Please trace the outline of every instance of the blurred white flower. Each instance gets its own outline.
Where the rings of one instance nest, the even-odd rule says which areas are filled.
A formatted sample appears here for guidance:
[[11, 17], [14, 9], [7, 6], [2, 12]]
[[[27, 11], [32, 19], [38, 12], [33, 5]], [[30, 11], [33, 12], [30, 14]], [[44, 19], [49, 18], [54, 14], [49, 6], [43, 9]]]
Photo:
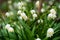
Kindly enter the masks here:
[[9, 25], [11, 24], [6, 24], [5, 29], [6, 29], [10, 32], [14, 32], [14, 29]]
[[19, 7], [17, 6], [17, 2], [14, 2], [13, 4], [14, 8], [15, 8]]
[[39, 1], [38, 2], [37, 0], [35, 5], [37, 9], [39, 6]]
[[37, 12], [34, 10], [29, 11], [32, 13], [30, 14], [33, 14]]
[[43, 21], [44, 20], [40, 19], [40, 22], [43, 23]]
[[60, 5], [58, 5], [59, 10], [60, 9]]
[[37, 21], [39, 23], [43, 23], [43, 20], [41, 19]]
[[19, 9], [17, 14], [20, 15], [22, 13], [21, 9], [20, 11]]
[[8, 30], [7, 28], [8, 32], [14, 32], [14, 30], [11, 26]]
[[36, 38], [38, 39], [34, 39], [37, 40], [42, 40], [40, 38]]
[[10, 24], [6, 24], [5, 29], [9, 29], [10, 28]]
[[37, 14], [33, 14], [33, 18], [34, 20], [37, 16]]
[[8, 12], [11, 14], [9, 15], [14, 15], [12, 11]]
[[54, 33], [54, 29], [53, 28], [49, 28], [47, 31], [47, 37], [49, 37], [53, 36]]
[[45, 10], [43, 7], [41, 10], [42, 13], [46, 11]]
[[11, 4], [12, 2], [12, 0], [8, 0], [8, 4]]
[[18, 9], [21, 9], [25, 7], [26, 3], [21, 1], [22, 2], [18, 2], [17, 5]]
[[22, 7], [23, 10], [26, 10], [26, 7]]
[[8, 5], [8, 7], [10, 10], [14, 10], [13, 9], [12, 5]]
[[51, 19], [55, 19], [57, 16], [54, 14], [50, 13], [49, 15], [48, 13], [48, 20]]
[[40, 23], [40, 20], [36, 21], [39, 23]]
[[51, 8], [50, 13], [55, 14], [56, 14], [56, 13], [55, 9], [52, 9]]
[[19, 15], [19, 19], [22, 19], [21, 15], [20, 17]]
[[49, 1], [49, 5], [52, 5], [53, 3], [53, 1]]
[[32, 0], [25, 0], [26, 2], [30, 2]]
[[5, 15], [8, 17], [10, 17], [10, 13], [8, 12], [7, 11]]
[[22, 14], [21, 12], [21, 17], [26, 21], [28, 18], [24, 12]]

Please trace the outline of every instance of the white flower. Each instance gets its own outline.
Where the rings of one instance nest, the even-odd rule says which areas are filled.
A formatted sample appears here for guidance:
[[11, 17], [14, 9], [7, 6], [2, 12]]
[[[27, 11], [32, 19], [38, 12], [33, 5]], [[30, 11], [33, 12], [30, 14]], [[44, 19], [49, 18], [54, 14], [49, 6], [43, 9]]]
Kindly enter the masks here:
[[43, 20], [41, 19], [37, 21], [39, 23], [43, 23]]
[[45, 9], [42, 8], [41, 11], [42, 13], [45, 12]]
[[6, 24], [5, 29], [6, 29], [10, 32], [14, 32], [14, 29], [9, 25], [11, 24]]
[[43, 23], [43, 21], [44, 20], [40, 19], [40, 22]]
[[14, 8], [17, 8], [18, 7], [17, 2], [14, 2], [13, 4]]
[[59, 10], [60, 9], [60, 5], [58, 5]]
[[8, 12], [11, 14], [9, 15], [13, 15], [13, 12], [12, 11]]
[[6, 24], [5, 29], [9, 29], [10, 28], [10, 24]]
[[8, 0], [8, 4], [11, 4], [12, 2], [12, 0]]
[[33, 14], [33, 18], [36, 18], [37, 16], [37, 14]]
[[56, 12], [53, 8], [52, 10], [51, 8], [50, 13], [55, 14], [56, 14]]
[[30, 14], [33, 14], [37, 12], [34, 10], [29, 11], [32, 13]]
[[25, 0], [26, 2], [30, 2], [32, 0]]
[[14, 32], [14, 30], [11, 26], [8, 30], [7, 28], [8, 32]]
[[21, 15], [20, 17], [19, 15], [19, 19], [22, 19]]
[[39, 1], [37, 1], [35, 5], [37, 9], [39, 6]]
[[39, 23], [40, 23], [40, 20], [36, 21]]
[[42, 40], [40, 38], [36, 38], [38, 39], [34, 39], [37, 40]]
[[51, 19], [55, 19], [57, 16], [54, 14], [50, 13], [49, 15], [48, 13], [48, 20]]
[[8, 12], [7, 11], [5, 15], [8, 17], [10, 17], [10, 13]]
[[20, 9], [17, 14], [20, 15], [22, 12]]
[[53, 28], [49, 28], [47, 31], [47, 37], [49, 37], [53, 36], [54, 33], [54, 29]]
[[49, 1], [49, 4], [52, 5], [53, 3], [53, 1]]
[[25, 13], [21, 13], [21, 17], [26, 21], [28, 18]]

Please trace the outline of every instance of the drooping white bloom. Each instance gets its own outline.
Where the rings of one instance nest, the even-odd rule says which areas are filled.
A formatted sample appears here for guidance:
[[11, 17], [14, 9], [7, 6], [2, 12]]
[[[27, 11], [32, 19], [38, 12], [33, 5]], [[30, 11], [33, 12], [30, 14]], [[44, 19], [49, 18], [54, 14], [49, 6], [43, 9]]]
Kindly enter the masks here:
[[43, 19], [40, 19], [40, 22], [43, 23]]
[[26, 21], [28, 18], [25, 13], [21, 13], [21, 17]]
[[43, 23], [43, 19], [41, 19], [36, 22], [40, 23]]
[[48, 13], [48, 20], [51, 19], [55, 19], [57, 16], [54, 14], [50, 13], [49, 15]]
[[32, 13], [30, 14], [33, 14], [37, 12], [34, 10], [29, 11]]
[[42, 40], [40, 38], [36, 38], [38, 39], [34, 39], [37, 40]]
[[12, 11], [8, 12], [11, 14], [9, 15], [14, 15]]
[[40, 23], [40, 20], [36, 21], [39, 23]]
[[53, 28], [49, 28], [47, 31], [47, 37], [52, 37], [54, 33], [54, 29]]
[[33, 15], [34, 20], [37, 16], [37, 14], [33, 14]]
[[58, 5], [59, 10], [60, 9], [60, 5]]
[[18, 7], [17, 2], [14, 2], [13, 4], [14, 8], [17, 8]]
[[20, 9], [17, 14], [20, 15], [22, 12]]
[[11, 24], [7, 24], [5, 27], [5, 29], [6, 29], [10, 32], [14, 32], [14, 29], [9, 25]]
[[6, 24], [5, 29], [9, 29], [10, 28], [10, 24]]
[[11, 4], [12, 2], [12, 0], [8, 0], [8, 4]]
[[7, 11], [5, 15], [8, 17], [10, 17], [10, 13], [8, 12]]
[[37, 9], [39, 6], [39, 1], [37, 1], [35, 5]]
[[53, 3], [53, 1], [49, 1], [49, 5], [52, 5]]
[[53, 8], [52, 10], [51, 8], [50, 13], [55, 14], [56, 14], [56, 12]]
[[42, 13], [45, 12], [45, 9], [42, 8], [41, 11]]
[[23, 19], [20, 15], [19, 18], [19, 19]]
[[11, 26], [8, 30], [8, 32], [14, 32], [14, 30]]
[[18, 9], [22, 9], [22, 6], [23, 8], [26, 4], [27, 3], [20, 1], [22, 2], [18, 2], [17, 5]]

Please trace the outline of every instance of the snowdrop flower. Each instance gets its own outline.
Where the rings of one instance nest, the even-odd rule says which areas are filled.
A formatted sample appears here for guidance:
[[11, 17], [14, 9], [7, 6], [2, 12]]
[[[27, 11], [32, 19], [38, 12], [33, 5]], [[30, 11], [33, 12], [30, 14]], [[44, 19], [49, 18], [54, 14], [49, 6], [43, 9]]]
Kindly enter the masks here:
[[30, 0], [25, 0], [26, 2], [30, 2]]
[[40, 23], [40, 20], [36, 21], [39, 23]]
[[15, 8], [19, 7], [17, 6], [17, 2], [14, 2], [13, 4], [14, 8]]
[[42, 40], [40, 38], [36, 38], [38, 39], [34, 39], [37, 40]]
[[53, 3], [53, 1], [49, 1], [49, 5], [52, 5]]
[[34, 10], [29, 11], [32, 13], [30, 14], [33, 14], [37, 12]]
[[26, 21], [28, 18], [25, 13], [21, 13], [21, 17]]
[[7, 24], [5, 27], [5, 29], [9, 29], [10, 28], [10, 24]]
[[11, 4], [12, 2], [12, 0], [8, 0], [8, 4]]
[[9, 32], [13, 32], [15, 30], [9, 25], [11, 24], [7, 24], [5, 27], [5, 30], [6, 28]]
[[13, 15], [13, 12], [12, 11], [8, 12], [11, 14], [9, 15]]
[[39, 1], [37, 1], [35, 5], [37, 9], [39, 6]]
[[55, 19], [57, 16], [54, 14], [50, 13], [49, 15], [48, 13], [48, 20], [51, 19]]
[[23, 10], [26, 10], [26, 7], [22, 7]]
[[47, 31], [47, 37], [49, 37], [53, 36], [54, 33], [54, 29], [53, 28], [49, 28]]
[[20, 17], [19, 15], [19, 19], [22, 19], [21, 15]]
[[60, 9], [60, 5], [58, 5], [59, 10]]
[[45, 12], [45, 9], [42, 8], [41, 11], [42, 13]]
[[40, 19], [40, 22], [43, 23], [43, 21], [44, 20]]
[[7, 11], [5, 15], [8, 17], [10, 17], [10, 13], [8, 12]]
[[37, 14], [33, 14], [33, 18], [34, 20], [37, 16]]
[[22, 12], [20, 9], [17, 14], [20, 15]]
[[11, 26], [8, 30], [8, 32], [14, 32], [14, 30]]
[[52, 10], [51, 8], [50, 13], [55, 14], [56, 14], [56, 12], [53, 8]]
[[41, 19], [37, 21], [39, 23], [43, 23], [43, 20]]

